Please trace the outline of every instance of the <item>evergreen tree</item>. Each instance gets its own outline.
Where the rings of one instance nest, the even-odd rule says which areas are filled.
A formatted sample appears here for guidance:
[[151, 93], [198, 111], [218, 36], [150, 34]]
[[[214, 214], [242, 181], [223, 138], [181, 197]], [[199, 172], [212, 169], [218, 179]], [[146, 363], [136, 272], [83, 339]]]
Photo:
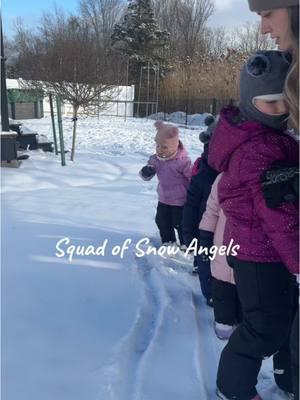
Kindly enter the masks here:
[[154, 13], [151, 4], [151, 0], [128, 0], [129, 2], [127, 12], [120, 24], [116, 24], [112, 36], [112, 44], [113, 48], [122, 52], [127, 55], [138, 64], [141, 65], [148, 63], [156, 64], [158, 62], [164, 65], [163, 51], [168, 47], [169, 41], [169, 32], [160, 30], [158, 25], [154, 17]]

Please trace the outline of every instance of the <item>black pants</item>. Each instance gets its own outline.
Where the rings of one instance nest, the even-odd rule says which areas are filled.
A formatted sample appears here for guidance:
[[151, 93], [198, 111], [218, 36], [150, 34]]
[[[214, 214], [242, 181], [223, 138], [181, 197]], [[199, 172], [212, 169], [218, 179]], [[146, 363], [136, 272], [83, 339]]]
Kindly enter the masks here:
[[[295, 316], [290, 334], [286, 341], [278, 353], [275, 354], [273, 358], [274, 371], [275, 371], [274, 375], [275, 381], [280, 388], [285, 391], [292, 392], [295, 394], [295, 400], [299, 400], [299, 308], [298, 304], [299, 294], [298, 285], [295, 280], [293, 312]], [[285, 374], [281, 374], [283, 370]]]
[[211, 300], [212, 296], [212, 278], [210, 266], [210, 260], [206, 261], [203, 261], [199, 262], [199, 257], [196, 256], [195, 255], [193, 265], [194, 263], [194, 267], [197, 267], [197, 271], [200, 283], [201, 290], [203, 295], [206, 299], [207, 301]]
[[182, 230], [182, 220], [183, 206], [174, 206], [168, 205], [158, 202], [156, 216], [155, 221], [157, 225], [159, 230], [162, 243], [171, 242], [176, 242], [175, 229], [177, 230], [179, 238], [180, 244], [184, 244]]
[[290, 342], [291, 357], [292, 363], [292, 369], [293, 383], [295, 398], [295, 400], [299, 400], [299, 308], [298, 308], [295, 319], [294, 320], [291, 333]]
[[235, 258], [228, 258], [228, 264], [233, 267], [237, 290], [243, 313], [243, 321], [234, 332], [222, 352], [219, 364], [217, 379], [217, 385], [221, 392], [230, 399], [243, 400], [251, 400], [256, 394], [257, 378], [263, 358], [276, 354], [274, 358], [274, 368], [280, 369], [280, 359], [289, 368], [283, 368], [284, 374], [280, 375], [281, 388], [292, 393], [291, 373], [289, 355], [286, 345], [289, 337], [293, 315], [294, 295], [295, 285], [294, 278], [282, 263], [257, 263], [242, 261]]
[[215, 321], [227, 325], [234, 325], [240, 323], [242, 319], [242, 313], [240, 304], [237, 292], [236, 285], [231, 283], [219, 280], [213, 277], [212, 280], [212, 289], [213, 301], [214, 313]]

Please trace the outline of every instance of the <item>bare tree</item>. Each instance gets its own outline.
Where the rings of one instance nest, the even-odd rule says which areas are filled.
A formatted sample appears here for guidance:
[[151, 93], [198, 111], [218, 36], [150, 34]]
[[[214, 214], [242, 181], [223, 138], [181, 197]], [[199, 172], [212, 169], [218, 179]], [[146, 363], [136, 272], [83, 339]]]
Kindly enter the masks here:
[[183, 60], [187, 58], [193, 59], [197, 54], [201, 52], [204, 46], [203, 42], [205, 37], [205, 31], [207, 22], [214, 11], [214, 5], [212, 0], [166, 0], [164, 1], [154, 0], [154, 10], [161, 28], [165, 29], [170, 32], [170, 37], [171, 41], [170, 46], [170, 51], [169, 55], [171, 59], [176, 59]]
[[6, 61], [6, 76], [9, 78], [17, 78], [18, 76], [17, 69], [17, 65], [18, 53], [14, 45], [13, 41], [8, 39], [4, 34], [3, 36], [4, 50], [4, 54]]
[[19, 37], [23, 39], [20, 48], [19, 63], [20, 75], [27, 83], [23, 84], [28, 89], [42, 90], [47, 93], [53, 93], [59, 96], [64, 100], [72, 104], [73, 108], [73, 139], [71, 159], [74, 160], [77, 121], [79, 107], [83, 112], [87, 112], [98, 103], [104, 95], [107, 100], [112, 96], [113, 87], [106, 83], [105, 72], [102, 67], [95, 46], [95, 37], [88, 24], [73, 15], [66, 17], [60, 13], [44, 15], [38, 34], [27, 36], [25, 32], [19, 32]]
[[200, 59], [206, 58], [208, 56], [214, 58], [218, 58], [225, 54], [228, 47], [229, 36], [228, 33], [224, 27], [219, 27], [217, 28], [206, 28], [204, 32], [203, 43], [203, 51], [201, 55], [200, 54]]
[[80, 0], [80, 16], [91, 28], [95, 35], [95, 45], [97, 53], [101, 59], [98, 60], [103, 66], [109, 76], [110, 81], [120, 84], [120, 80], [124, 84], [126, 81], [126, 64], [123, 57], [115, 52], [112, 51], [111, 44], [111, 36], [113, 32], [114, 26], [120, 19], [124, 12], [125, 12], [126, 0]]
[[174, 5], [176, 10], [178, 27], [182, 36], [183, 56], [193, 58], [196, 52], [197, 48], [201, 43], [202, 38], [206, 24], [209, 18], [213, 14], [214, 8], [212, 0], [176, 0]]
[[125, 10], [126, 3], [122, 0], [80, 0], [80, 6], [81, 14], [82, 18], [90, 24], [93, 28], [95, 32], [98, 42], [102, 44], [104, 48], [110, 48], [111, 35], [112, 35], [114, 26], [121, 17]]
[[242, 27], [234, 29], [231, 35], [231, 47], [236, 49], [240, 52], [250, 54], [258, 50], [263, 50], [274, 49], [275, 43], [273, 39], [266, 35], [261, 34], [260, 22], [253, 22], [255, 23], [246, 22]]
[[157, 19], [157, 21], [161, 29], [168, 31], [170, 34], [170, 41], [166, 56], [170, 60], [174, 59], [180, 52], [180, 48], [179, 44], [180, 38], [180, 33], [178, 27], [176, 15], [176, 10], [174, 6], [174, 2], [178, 0], [163, 0], [165, 1], [157, 0], [153, 0], [153, 5], [154, 13]]
[[32, 31], [31, 31], [25, 27], [24, 21], [21, 17], [17, 17], [14, 21], [14, 32], [15, 30], [14, 41], [13, 39], [16, 48], [21, 52], [25, 52], [28, 47], [33, 35]]

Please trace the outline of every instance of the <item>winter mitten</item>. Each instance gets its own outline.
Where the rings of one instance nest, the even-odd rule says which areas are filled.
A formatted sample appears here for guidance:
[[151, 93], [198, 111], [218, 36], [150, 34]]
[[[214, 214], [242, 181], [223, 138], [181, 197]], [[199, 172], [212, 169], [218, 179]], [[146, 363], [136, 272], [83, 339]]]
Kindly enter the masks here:
[[272, 169], [265, 171], [264, 172], [261, 177], [263, 194], [266, 202], [267, 207], [271, 208], [275, 208], [286, 202], [295, 202], [299, 200], [299, 167], [291, 167], [283, 166], [280, 162], [273, 165]]
[[202, 251], [203, 250], [201, 253], [202, 254], [197, 254], [197, 264], [200, 269], [204, 262], [205, 264], [210, 263], [210, 257], [209, 259], [210, 253], [210, 249], [213, 245], [213, 243], [214, 233], [212, 232], [200, 229], [199, 232], [198, 240], [198, 244], [199, 248], [198, 249], [198, 253], [199, 253], [200, 247]]
[[139, 173], [142, 179], [147, 181], [152, 179], [156, 173], [154, 168], [152, 166], [148, 165], [147, 165], [143, 167]]
[[207, 129], [199, 134], [199, 140], [204, 144], [208, 143], [213, 132], [216, 126], [217, 120], [214, 116], [210, 115], [205, 119], [205, 121], [204, 122], [207, 127]]

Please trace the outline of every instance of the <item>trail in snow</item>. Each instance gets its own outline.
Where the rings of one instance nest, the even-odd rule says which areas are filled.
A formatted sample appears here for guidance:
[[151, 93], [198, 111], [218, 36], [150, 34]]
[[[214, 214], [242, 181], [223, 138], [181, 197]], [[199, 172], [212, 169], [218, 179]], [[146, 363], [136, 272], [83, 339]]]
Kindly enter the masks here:
[[195, 357], [194, 361], [198, 372], [199, 379], [202, 383], [201, 388], [201, 394], [200, 399], [217, 399], [215, 392], [215, 379], [217, 372], [217, 367], [221, 351], [225, 344], [224, 342], [216, 341], [213, 330], [213, 322], [212, 313], [206, 312], [207, 313], [200, 312], [205, 305], [204, 298], [199, 293], [193, 292], [192, 298], [195, 311], [195, 317], [198, 329], [197, 342], [197, 348], [195, 352]]
[[[161, 281], [158, 271], [149, 264], [147, 259], [143, 258], [137, 259], [138, 270], [142, 278], [145, 290], [145, 302], [143, 311], [148, 309], [148, 315], [140, 313], [138, 323], [136, 326], [137, 342], [137, 351], [141, 352], [135, 375], [135, 384], [132, 399], [139, 400], [142, 398], [142, 383], [145, 378], [144, 373], [148, 360], [149, 356], [153, 350], [153, 346], [158, 339], [160, 332], [163, 328], [164, 321], [166, 317], [166, 310], [170, 301], [170, 299]], [[149, 312], [149, 304], [153, 306], [150, 314]]]
[[[180, 257], [170, 258], [165, 260], [165, 264], [173, 273], [173, 279], [176, 279], [179, 285], [183, 285], [190, 292], [191, 302], [191, 306], [193, 310], [196, 327], [194, 352], [193, 359], [194, 366], [199, 384], [198, 387], [198, 399], [207, 399], [212, 400], [217, 399], [215, 392], [215, 379], [219, 357], [225, 343], [216, 339], [213, 330], [213, 309], [207, 306], [204, 298], [201, 294], [199, 283], [197, 275], [191, 276], [192, 257], [187, 258], [180, 254]], [[181, 263], [181, 267], [186, 273], [177, 274], [178, 269], [177, 265]]]
[[129, 332], [118, 345], [115, 349], [113, 359], [110, 364], [102, 368], [100, 379], [102, 377], [102, 392], [108, 400], [120, 400], [124, 399], [141, 400], [140, 394], [141, 372], [148, 354], [151, 350], [151, 346], [155, 341], [161, 326], [164, 316], [164, 312], [168, 299], [156, 270], [142, 257], [137, 260], [137, 270], [141, 280], [143, 289], [142, 300], [137, 312], [133, 326]]
[[[191, 274], [191, 259], [187, 259], [180, 254], [176, 256], [164, 258], [153, 254], [140, 258], [136, 258], [137, 270], [143, 285], [143, 300], [136, 316], [135, 322], [127, 336], [122, 341], [115, 350], [115, 360], [109, 365], [104, 368], [110, 380], [108, 400], [164, 400], [168, 399], [177, 400], [187, 399], [192, 400], [217, 400], [215, 383], [219, 358], [222, 350], [226, 343], [217, 339], [213, 331], [213, 310], [206, 305], [205, 300], [201, 294], [197, 276]], [[263, 371], [260, 374], [259, 390], [264, 396], [264, 400], [280, 400], [284, 398], [282, 393], [276, 386], [270, 374]], [[150, 242], [157, 246], [158, 242], [157, 238], [152, 238]], [[265, 368], [270, 369], [270, 361]]]
[[[144, 400], [163, 400], [167, 399], [178, 400], [185, 398], [192, 400], [214, 400], [213, 391], [214, 383], [211, 378], [211, 370], [205, 365], [201, 365], [201, 361], [207, 358], [207, 345], [214, 341], [211, 330], [207, 335], [209, 339], [205, 341], [204, 346], [199, 346], [204, 330], [209, 330], [212, 323], [212, 312], [203, 301], [195, 302], [196, 294], [199, 288], [198, 278], [191, 275], [191, 260], [187, 260], [182, 256], [164, 259], [152, 254], [141, 258], [136, 258], [137, 270], [143, 285], [143, 299], [136, 316], [135, 322], [128, 334], [116, 348], [114, 359], [102, 369], [101, 374], [102, 389], [109, 400], [121, 400], [125, 399]], [[213, 361], [211, 352], [209, 356], [209, 363], [215, 370], [219, 352], [215, 352]], [[211, 382], [212, 388], [206, 388], [205, 379]], [[199, 312], [203, 315], [203, 321], [199, 323]], [[203, 370], [209, 371], [203, 376]]]

